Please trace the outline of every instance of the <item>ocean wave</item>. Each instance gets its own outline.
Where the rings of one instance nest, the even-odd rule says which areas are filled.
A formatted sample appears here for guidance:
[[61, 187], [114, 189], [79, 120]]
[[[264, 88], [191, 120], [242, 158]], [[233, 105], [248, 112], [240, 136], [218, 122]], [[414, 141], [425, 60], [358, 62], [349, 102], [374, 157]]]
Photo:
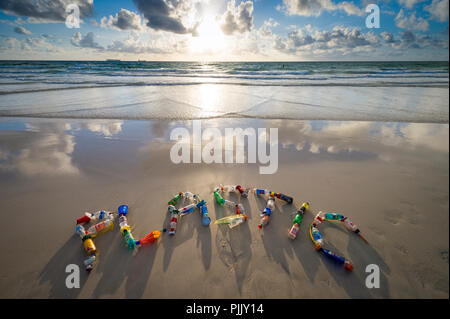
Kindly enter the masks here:
[[[121, 83], [112, 83], [106, 84], [103, 82], [93, 82], [73, 83], [69, 86], [65, 82], [65, 86], [57, 87], [21, 89], [15, 90], [0, 90], [0, 95], [28, 93], [52, 91], [59, 91], [81, 89], [95, 89], [115, 87], [151, 86], [187, 86], [210, 85], [242, 86], [269, 87], [375, 87], [424, 87], [445, 88], [449, 87], [449, 81], [411, 82], [390, 82], [358, 83], [344, 83], [340, 82], [318, 83], [266, 83], [244, 82], [220, 82], [206, 81], [204, 82], [143, 82]], [[46, 84], [62, 84], [58, 82], [53, 83], [49, 82]]]

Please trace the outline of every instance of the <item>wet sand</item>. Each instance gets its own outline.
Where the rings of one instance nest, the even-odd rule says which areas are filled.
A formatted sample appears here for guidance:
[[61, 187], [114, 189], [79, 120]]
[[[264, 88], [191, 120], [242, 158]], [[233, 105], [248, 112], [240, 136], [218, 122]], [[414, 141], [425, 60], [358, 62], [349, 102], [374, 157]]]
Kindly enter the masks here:
[[[0, 124], [0, 207], [6, 225], [0, 236], [0, 248], [3, 254], [0, 263], [0, 298], [341, 298], [449, 298], [448, 240], [449, 234], [449, 179], [449, 124], [231, 119], [202, 120], [203, 127], [229, 127], [278, 128], [278, 171], [271, 175], [259, 175], [259, 164], [173, 164], [168, 156], [174, 142], [168, 139], [173, 127], [191, 127], [193, 122], [2, 118]], [[167, 201], [179, 191], [196, 192], [207, 201], [212, 225], [203, 227], [198, 212], [182, 217], [174, 237], [164, 234], [157, 244], [144, 247], [133, 254], [126, 248], [117, 228], [94, 240], [99, 253], [97, 267], [88, 276], [81, 265], [85, 257], [80, 238], [74, 234], [75, 220], [85, 212], [103, 209], [116, 211], [120, 204], [129, 204], [129, 221], [137, 238], [168, 225]], [[212, 188], [220, 183], [267, 188], [293, 196], [297, 202], [310, 201], [311, 211], [306, 214], [297, 239], [293, 241], [286, 236], [296, 207], [277, 201], [270, 224], [261, 231], [257, 227], [265, 201], [252, 194], [247, 200], [233, 194], [224, 198], [242, 202], [250, 217], [246, 223], [233, 229], [212, 224], [215, 220], [231, 213], [213, 202]], [[342, 228], [328, 224], [320, 227], [327, 245], [353, 262], [355, 269], [351, 274], [315, 251], [307, 230], [315, 215], [319, 210], [343, 213], [358, 225], [369, 244]], [[81, 289], [66, 289], [65, 266], [76, 263], [81, 269]], [[381, 274], [380, 289], [367, 289], [365, 267], [370, 264], [378, 264]]]

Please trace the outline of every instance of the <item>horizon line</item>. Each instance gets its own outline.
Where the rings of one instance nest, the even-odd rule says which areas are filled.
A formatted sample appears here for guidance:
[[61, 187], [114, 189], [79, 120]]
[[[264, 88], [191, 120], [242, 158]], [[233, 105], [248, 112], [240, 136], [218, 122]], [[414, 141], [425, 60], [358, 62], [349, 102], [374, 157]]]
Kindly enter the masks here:
[[197, 63], [296, 63], [327, 62], [445, 62], [449, 63], [449, 60], [310, 60], [294, 61], [260, 60], [237, 60], [235, 61], [227, 60], [185, 60], [124, 60], [120, 59], [84, 60], [51, 59], [0, 59], [1, 62], [8, 61], [33, 61], [62, 62], [174, 62]]

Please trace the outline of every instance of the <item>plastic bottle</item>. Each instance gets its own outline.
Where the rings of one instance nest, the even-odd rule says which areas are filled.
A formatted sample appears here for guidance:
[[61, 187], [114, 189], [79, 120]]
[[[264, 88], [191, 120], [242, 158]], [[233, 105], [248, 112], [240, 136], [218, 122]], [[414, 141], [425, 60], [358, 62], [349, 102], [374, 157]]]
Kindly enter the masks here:
[[127, 223], [127, 219], [125, 215], [121, 215], [120, 217], [119, 215], [119, 225], [120, 229], [121, 229], [127, 226], [128, 225]]
[[87, 223], [91, 221], [96, 221], [101, 220], [107, 216], [109, 212], [107, 212], [102, 210], [100, 211], [92, 213], [86, 212], [85, 212], [83, 217], [77, 219], [77, 224]]
[[288, 235], [291, 239], [295, 239], [299, 230], [300, 226], [298, 223], [294, 223], [289, 232]]
[[322, 252], [329, 258], [339, 263], [344, 265], [345, 269], [352, 271], [353, 269], [353, 265], [347, 260], [343, 257], [339, 256], [333, 252], [330, 251], [330, 250], [322, 248]]
[[273, 210], [275, 207], [275, 198], [273, 196], [269, 196], [268, 201], [267, 199], [266, 207], [270, 209], [271, 210]]
[[320, 250], [321, 249], [323, 244], [323, 240], [322, 236], [319, 231], [317, 227], [313, 224], [312, 226], [311, 224], [311, 233], [313, 238], [315, 242], [316, 247], [316, 250]]
[[77, 225], [75, 229], [76, 234], [78, 234], [79, 235], [81, 239], [87, 235], [85, 229], [82, 225]]
[[231, 220], [228, 226], [231, 228], [233, 228], [241, 224], [247, 220], [247, 216], [245, 215], [235, 215], [237, 216], [232, 219]]
[[303, 214], [299, 213], [298, 212], [293, 221], [293, 224], [298, 224], [300, 226], [302, 222]]
[[260, 229], [268, 224], [270, 220], [270, 215], [265, 215], [261, 218], [259, 226], [257, 227]]
[[131, 229], [127, 222], [127, 220], [126, 216], [128, 212], [128, 206], [126, 205], [120, 205], [118, 209], [119, 219], [119, 223], [120, 231], [125, 242], [130, 249], [134, 249], [136, 246], [136, 242], [131, 233]]
[[242, 197], [246, 198], [248, 197], [248, 193], [249, 189], [248, 188], [246, 189], [239, 185], [237, 185], [236, 188], [238, 190]]
[[216, 200], [219, 205], [223, 205], [225, 202], [225, 201], [217, 189], [214, 193], [214, 196]]
[[359, 230], [357, 226], [358, 225], [356, 225], [347, 218], [346, 217], [343, 221], [346, 228], [351, 231], [357, 233], [359, 232]]
[[176, 205], [176, 204], [181, 197], [181, 193], [180, 193], [176, 195], [168, 202], [168, 205]]
[[[114, 217], [109, 217], [103, 221], [96, 224], [92, 226], [88, 229], [87, 234], [94, 238], [108, 231], [112, 230], [114, 225], [113, 218]], [[109, 215], [112, 216], [114, 215]]]
[[239, 225], [247, 220], [247, 216], [246, 215], [238, 214], [240, 215], [227, 216], [215, 221], [215, 224], [229, 224], [227, 225], [231, 228], [233, 228], [238, 225]]
[[83, 246], [88, 256], [90, 256], [97, 253], [96, 248], [93, 241], [89, 235], [87, 235], [82, 239], [83, 243]]
[[224, 201], [222, 205], [227, 207], [234, 208], [236, 207], [236, 203], [228, 200], [224, 199]]
[[86, 252], [89, 257], [84, 262], [86, 269], [89, 273], [93, 268], [93, 266], [95, 259], [95, 254], [97, 253], [95, 245], [93, 241], [90, 236], [86, 234], [85, 228], [81, 225], [77, 225], [75, 229], [76, 234], [78, 234], [82, 240], [83, 246]]
[[97, 255], [93, 254], [88, 258], [83, 261], [83, 262], [85, 266], [86, 271], [90, 272], [93, 268], [94, 264], [96, 260], [96, 256]]
[[266, 215], [270, 216], [271, 214], [271, 209], [267, 207], [261, 212], [260, 216], [262, 217]]
[[202, 225], [204, 226], [208, 226], [210, 223], [210, 217], [209, 217], [207, 208], [206, 204], [204, 204], [199, 207], [200, 209], [201, 214], [202, 218]]
[[136, 242], [134, 238], [131, 233], [131, 229], [128, 225], [122, 228], [121, 229], [122, 236], [127, 245], [129, 249], [133, 250], [136, 246]]
[[89, 223], [91, 219], [87, 216], [85, 215], [77, 219], [77, 224], [80, 224]]
[[306, 213], [309, 209], [309, 204], [308, 202], [304, 202], [298, 211], [299, 212], [303, 213], [302, 214]]
[[197, 195], [190, 192], [185, 192], [181, 193], [181, 196], [186, 199], [193, 200], [197, 200], [198, 198], [198, 196]]
[[280, 193], [276, 193], [276, 194], [275, 198], [276, 197], [288, 203], [288, 204], [292, 204], [293, 200], [293, 198], [284, 194]]
[[118, 207], [118, 214], [119, 216], [122, 215], [126, 216], [128, 212], [128, 206], [126, 205], [122, 205]]
[[194, 211], [194, 210], [196, 206], [196, 204], [192, 203], [194, 204], [190, 204], [184, 207], [179, 209], [178, 212], [180, 215], [181, 216], [188, 214]]
[[263, 195], [267, 193], [269, 193], [269, 191], [265, 189], [261, 189], [255, 188], [251, 191], [255, 194], [258, 195]]
[[240, 203], [236, 205], [236, 214], [244, 214], [245, 216], [245, 211], [244, 206]]
[[314, 217], [314, 221], [316, 224], [317, 225], [321, 224], [324, 219], [324, 215], [321, 211]]
[[287, 202], [287, 203], [292, 204], [293, 200], [293, 198], [287, 195], [280, 193], [276, 193], [266, 189], [261, 189], [255, 188], [251, 191], [255, 194], [258, 195], [264, 195], [266, 194], [280, 199]]
[[152, 243], [157, 240], [160, 236], [160, 231], [153, 231], [146, 236], [140, 239], [138, 240], [140, 241], [136, 241], [136, 245], [138, 246], [142, 246], [149, 243]]
[[291, 239], [295, 239], [296, 237], [301, 224], [302, 223], [303, 215], [309, 208], [309, 204], [307, 203], [303, 203], [301, 207], [297, 210], [297, 213], [293, 221], [293, 226], [292, 226], [290, 231], [289, 231], [288, 235]]
[[98, 221], [102, 220], [108, 216], [108, 215], [112, 213], [108, 212], [102, 210], [97, 212], [91, 213], [86, 212], [85, 215], [85, 216], [89, 217], [91, 221]]
[[318, 216], [323, 220], [338, 221], [342, 221], [346, 218], [342, 215], [337, 213], [332, 213], [319, 211]]
[[237, 190], [236, 186], [230, 185], [224, 185], [226, 186], [222, 186], [220, 187], [221, 191], [226, 192], [235, 192]]
[[171, 213], [171, 217], [169, 227], [169, 235], [174, 235], [176, 231], [177, 224], [178, 218], [178, 211], [173, 205], [169, 205], [168, 208], [169, 213]]

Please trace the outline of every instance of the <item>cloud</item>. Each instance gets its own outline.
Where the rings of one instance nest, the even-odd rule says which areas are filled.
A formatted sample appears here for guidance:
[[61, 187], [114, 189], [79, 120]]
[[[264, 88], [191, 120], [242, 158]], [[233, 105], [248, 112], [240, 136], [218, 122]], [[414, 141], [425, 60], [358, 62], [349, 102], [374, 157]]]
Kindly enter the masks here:
[[444, 49], [448, 49], [448, 38], [442, 38], [435, 36], [427, 35], [423, 35], [425, 36], [414, 34], [411, 30], [407, 30], [402, 33], [399, 40], [392, 40], [392, 47], [399, 49], [420, 49], [427, 48]]
[[[336, 27], [331, 30], [319, 30], [310, 26], [306, 26], [289, 32], [285, 37], [277, 35], [270, 36], [271, 42], [270, 47], [276, 52], [280, 52], [292, 56], [301, 56], [305, 58], [326, 58], [331, 56], [335, 59], [338, 55], [346, 56], [362, 54], [367, 55], [368, 53], [374, 56], [386, 55], [388, 52], [393, 53], [392, 50], [399, 55], [403, 55], [408, 52], [408, 49], [438, 49], [440, 50], [448, 48], [448, 38], [442, 34], [426, 35], [417, 34], [410, 30], [405, 31], [395, 35], [389, 32], [383, 32], [379, 35], [371, 31], [363, 32], [357, 28], [348, 28], [340, 26]], [[263, 51], [269, 51], [265, 48]]]
[[[304, 153], [319, 154], [330, 153], [334, 155], [344, 155], [350, 152], [358, 153], [367, 159], [371, 159], [374, 155], [383, 160], [395, 160], [402, 163], [412, 150], [416, 152], [420, 150], [423, 154], [434, 152], [444, 155], [448, 153], [449, 146], [448, 124], [410, 123], [392, 123], [372, 122], [344, 121], [325, 124], [323, 127], [313, 129], [310, 123], [304, 122], [283, 123], [283, 128], [279, 130], [279, 143], [286, 149], [292, 148]], [[270, 120], [272, 127], [280, 124], [280, 120]], [[343, 138], [349, 136], [358, 137], [353, 139]], [[350, 161], [356, 157], [349, 157]]]
[[336, 11], [340, 10], [344, 11], [348, 15], [353, 15], [362, 16], [365, 14], [363, 10], [359, 8], [352, 2], [345, 1], [341, 1], [336, 4], [330, 0], [283, 0], [283, 5], [278, 7], [279, 10], [285, 10], [287, 14], [291, 15], [310, 16], [318, 16], [324, 11]]
[[101, 20], [100, 25], [101, 27], [110, 28], [118, 30], [129, 31], [144, 31], [145, 27], [143, 20], [140, 15], [131, 11], [122, 8], [115, 16], [103, 17]]
[[88, 32], [83, 38], [82, 33], [78, 32], [73, 35], [71, 40], [71, 44], [77, 47], [84, 48], [103, 49], [103, 47], [98, 44], [94, 39], [94, 33], [92, 32]]
[[69, 4], [75, 4], [79, 7], [80, 13], [80, 17], [90, 16], [93, 12], [93, 0], [54, 0], [48, 1], [38, 0], [0, 0], [0, 9], [6, 14], [16, 16], [21, 16], [35, 19], [31, 21], [42, 23], [49, 22], [64, 22], [68, 14], [65, 10]]
[[16, 25], [17, 24], [12, 21], [1, 19], [0, 18], [0, 23], [7, 24], [7, 25], [15, 27]]
[[143, 43], [138, 37], [134, 36], [129, 36], [125, 41], [116, 40], [105, 49], [108, 51], [124, 53], [142, 54], [149, 53], [166, 53], [171, 52], [167, 49], [163, 49], [157, 41], [152, 41]]
[[14, 28], [14, 32], [19, 33], [17, 34], [22, 34], [27, 35], [31, 34], [31, 32], [23, 27], [19, 26], [18, 26]]
[[399, 3], [409, 9], [410, 9], [416, 4], [420, 2], [423, 2], [427, 0], [398, 0]]
[[379, 46], [381, 41], [381, 38], [371, 32], [363, 33], [357, 28], [334, 27], [331, 31], [314, 31], [310, 28], [298, 29], [289, 33], [286, 39], [279, 37], [276, 38], [274, 44], [274, 48], [285, 53], [294, 53], [298, 51], [306, 51], [313, 52], [313, 50], [336, 50], [362, 48], [363, 47], [370, 49]]
[[19, 40], [15, 38], [7, 37], [9, 38], [5, 38], [0, 41], [0, 51], [11, 50], [18, 50], [22, 49], [22, 42]]
[[258, 31], [264, 37], [268, 37], [273, 35], [272, 28], [275, 27], [279, 26], [279, 23], [272, 18], [267, 19], [269, 20], [265, 20], [263, 24]]
[[26, 176], [40, 175], [44, 176], [67, 175], [72, 175], [79, 174], [79, 169], [73, 164], [72, 159], [75, 143], [74, 136], [67, 134], [65, 130], [70, 129], [69, 125], [61, 123], [37, 123], [35, 124], [26, 124], [27, 132], [20, 132], [17, 136], [13, 143], [7, 142], [1, 145], [4, 149], [0, 163], [0, 170], [5, 171], [15, 171]]
[[408, 45], [411, 44], [415, 44], [416, 38], [415, 34], [409, 30], [408, 30], [404, 32], [401, 37], [402, 42]]
[[381, 35], [385, 43], [395, 43], [394, 35], [392, 33], [386, 32], [382, 32]]
[[94, 120], [96, 121], [82, 122], [75, 124], [71, 124], [71, 129], [77, 131], [81, 129], [86, 129], [92, 132], [101, 134], [106, 137], [111, 137], [121, 132], [122, 130], [123, 121], [98, 120]]
[[401, 9], [397, 16], [394, 19], [397, 27], [404, 29], [414, 30], [427, 31], [429, 28], [429, 22], [420, 17], [416, 17], [415, 13], [411, 14], [408, 18], [405, 14], [403, 10], [404, 9]]
[[429, 12], [434, 20], [441, 22], [444, 22], [448, 20], [449, 16], [449, 1], [447, 0], [433, 0], [431, 4], [427, 6], [424, 7], [424, 10]]
[[253, 28], [253, 15], [252, 17], [253, 9], [253, 2], [249, 1], [241, 2], [236, 8], [235, 0], [230, 0], [227, 5], [227, 11], [223, 14], [222, 19], [221, 30], [227, 35], [231, 35], [236, 32], [239, 33], [250, 32]]
[[190, 28], [185, 26], [180, 18], [192, 9], [192, 5], [194, 1], [172, 0], [133, 0], [136, 6], [148, 21], [147, 22], [147, 26], [155, 30], [159, 30], [171, 32], [178, 34], [182, 34], [195, 33], [196, 26]]
[[48, 38], [44, 36], [39, 36], [41, 37], [36, 37], [28, 38], [21, 40], [11, 37], [6, 38], [0, 41], [0, 51], [5, 51], [28, 52], [37, 52], [54, 53], [63, 52], [62, 48], [53, 45], [52, 43], [48, 42]]

